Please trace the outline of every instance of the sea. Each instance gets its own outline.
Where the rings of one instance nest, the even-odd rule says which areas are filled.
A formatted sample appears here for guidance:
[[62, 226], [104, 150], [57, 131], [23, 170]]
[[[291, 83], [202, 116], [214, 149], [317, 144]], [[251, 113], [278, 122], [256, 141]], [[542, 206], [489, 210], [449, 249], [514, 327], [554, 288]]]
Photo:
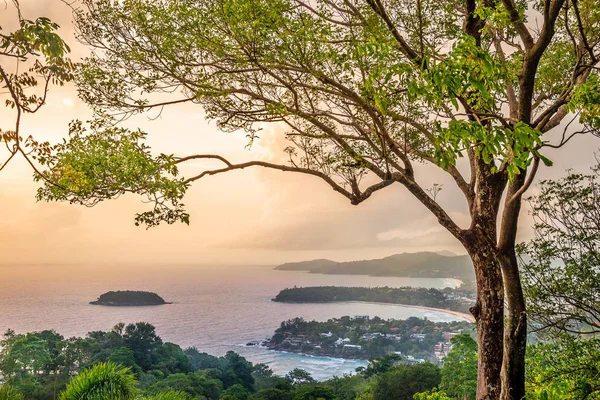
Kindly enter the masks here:
[[[220, 356], [232, 349], [254, 363], [265, 363], [276, 373], [282, 375], [295, 368], [303, 368], [319, 380], [353, 373], [357, 367], [366, 365], [365, 361], [313, 356], [273, 351], [260, 346], [248, 346], [248, 342], [261, 341], [271, 336], [283, 321], [297, 317], [321, 321], [343, 316], [364, 315], [403, 319], [413, 316], [436, 321], [462, 320], [460, 316], [436, 311], [406, 306], [351, 302], [322, 304], [292, 304], [276, 303], [271, 300], [281, 289], [297, 286], [385, 286], [396, 287], [407, 286], [440, 288], [457, 286], [458, 282], [452, 279], [361, 276], [312, 274], [307, 272], [274, 270], [272, 266], [126, 265], [0, 265], [0, 334], [10, 328], [19, 333], [49, 329], [53, 329], [66, 337], [84, 336], [90, 331], [109, 330], [119, 322], [130, 323], [144, 321], [154, 325], [159, 336], [165, 341], [176, 343], [183, 348], [194, 346], [201, 351]], [[172, 304], [146, 307], [107, 307], [88, 304], [101, 294], [112, 290], [143, 290], [156, 292]]]

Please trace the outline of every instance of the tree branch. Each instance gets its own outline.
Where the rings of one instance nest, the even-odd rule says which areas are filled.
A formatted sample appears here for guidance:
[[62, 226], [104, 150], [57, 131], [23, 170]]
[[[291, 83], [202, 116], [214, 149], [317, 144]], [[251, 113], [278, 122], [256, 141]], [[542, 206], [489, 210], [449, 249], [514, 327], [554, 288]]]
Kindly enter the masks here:
[[532, 168], [526, 180], [522, 186], [506, 201], [505, 206], [506, 207], [510, 206], [513, 202], [518, 200], [529, 188], [533, 182], [539, 167], [540, 160], [538, 157], [534, 157]]
[[261, 161], [251, 161], [238, 164], [234, 164], [219, 155], [202, 154], [204, 155], [194, 155], [178, 158], [176, 162], [179, 163], [186, 161], [197, 159], [217, 159], [226, 164], [226, 167], [218, 169], [204, 171], [197, 175], [186, 179], [183, 183], [188, 184], [209, 175], [214, 175], [255, 166], [287, 172], [294, 172], [314, 176], [320, 178], [332, 187], [333, 190], [343, 195], [350, 200], [352, 205], [357, 205], [369, 198], [374, 193], [390, 185], [397, 181], [393, 179], [384, 180], [367, 188], [361, 192], [350, 192], [337, 183], [329, 176], [324, 173], [310, 169], [277, 164]]
[[[519, 35], [526, 49], [530, 49], [534, 45], [534, 41], [529, 31], [522, 20], [520, 15], [513, 1], [511, 0], [503, 0], [503, 4], [508, 11], [511, 19], [512, 24]], [[549, 0], [545, 1], [548, 2]]]
[[420, 64], [422, 60], [420, 58], [416, 51], [412, 49], [404, 39], [396, 27], [387, 13], [383, 5], [380, 0], [366, 0], [368, 4], [372, 9], [383, 21], [394, 38], [398, 44], [403, 54], [411, 61], [415, 62], [416, 64]]

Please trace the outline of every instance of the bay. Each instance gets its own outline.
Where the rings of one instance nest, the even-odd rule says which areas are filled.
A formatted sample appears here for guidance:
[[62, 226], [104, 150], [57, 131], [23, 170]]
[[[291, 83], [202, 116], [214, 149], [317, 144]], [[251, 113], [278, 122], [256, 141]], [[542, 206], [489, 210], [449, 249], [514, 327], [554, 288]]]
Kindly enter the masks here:
[[[296, 367], [305, 369], [318, 379], [354, 372], [357, 367], [366, 365], [365, 361], [336, 359], [270, 351], [258, 346], [245, 346], [249, 342], [269, 338], [282, 321], [297, 317], [322, 321], [346, 315], [366, 315], [402, 319], [414, 316], [437, 321], [450, 321], [462, 318], [448, 313], [404, 306], [349, 302], [326, 304], [284, 304], [270, 301], [280, 290], [287, 287], [328, 285], [339, 286], [407, 286], [440, 288], [457, 285], [453, 279], [423, 278], [375, 277], [351, 275], [325, 275], [294, 271], [275, 271], [272, 266], [132, 265], [5, 265], [0, 267], [0, 332], [12, 329], [20, 333], [48, 329], [53, 329], [65, 336], [83, 336], [93, 330], [108, 330], [120, 322], [130, 323], [142, 321], [152, 323], [163, 340], [178, 344], [183, 347], [195, 346], [201, 351], [220, 356], [232, 349], [255, 363], [267, 363], [277, 374], [284, 374]], [[89, 301], [110, 290], [145, 290], [155, 292], [174, 304], [151, 307], [108, 307], [88, 305]]]

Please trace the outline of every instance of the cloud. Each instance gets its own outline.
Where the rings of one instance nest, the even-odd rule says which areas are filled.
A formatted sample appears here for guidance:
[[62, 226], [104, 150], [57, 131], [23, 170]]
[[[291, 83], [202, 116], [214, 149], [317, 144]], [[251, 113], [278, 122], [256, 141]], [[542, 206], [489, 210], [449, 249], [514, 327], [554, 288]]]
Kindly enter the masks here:
[[[91, 210], [71, 205], [35, 203], [33, 187], [21, 188], [22, 182], [31, 182], [31, 169], [15, 160], [0, 175], [0, 205], [4, 211], [0, 227], [0, 237], [3, 260], [50, 260], [55, 262], [76, 260], [153, 262], [159, 259], [169, 263], [235, 262], [271, 263], [275, 260], [299, 260], [314, 257], [345, 259], [373, 257], [404, 251], [439, 250], [448, 249], [461, 254], [460, 244], [439, 225], [435, 217], [406, 190], [398, 184], [374, 194], [369, 200], [355, 207], [318, 178], [286, 172], [257, 168], [208, 177], [194, 183], [185, 199], [192, 218], [191, 226], [164, 226], [148, 231], [133, 226], [133, 214], [146, 208], [135, 196], [104, 203]], [[256, 159], [285, 164], [288, 158], [282, 150], [288, 145], [284, 135], [286, 128], [280, 125], [268, 125], [258, 134], [262, 138], [248, 151], [244, 132], [229, 134], [218, 132], [214, 123], [201, 120], [206, 115], [198, 105], [185, 104], [174, 108], [166, 109], [158, 120], [150, 121], [143, 115], [128, 120], [125, 125], [133, 129], [139, 127], [150, 134], [148, 141], [154, 152], [182, 155], [201, 153], [222, 154], [235, 163]], [[90, 113], [77, 98], [75, 86], [50, 88], [48, 104], [37, 114], [23, 119], [23, 130], [39, 139], [54, 142], [67, 135], [68, 122], [75, 118], [86, 120]], [[543, 149], [543, 153], [555, 162], [554, 168], [541, 168], [539, 178], [546, 179], [564, 175], [566, 167], [584, 171], [594, 162], [592, 150], [600, 147], [598, 139], [578, 137], [562, 150]], [[447, 212], [464, 228], [468, 223], [468, 211], [462, 194], [442, 170], [416, 163], [416, 177], [425, 189], [436, 183], [444, 185], [437, 199]], [[70, 9], [58, 0], [21, 1], [26, 18], [46, 15], [61, 24], [61, 34], [72, 47], [74, 60], [89, 51], [75, 40]], [[221, 167], [220, 163], [198, 162], [182, 167], [183, 176], [192, 176], [207, 168]], [[531, 221], [524, 206], [519, 228], [522, 239], [531, 234]], [[0, 116], [11, 123], [14, 114], [2, 107]]]

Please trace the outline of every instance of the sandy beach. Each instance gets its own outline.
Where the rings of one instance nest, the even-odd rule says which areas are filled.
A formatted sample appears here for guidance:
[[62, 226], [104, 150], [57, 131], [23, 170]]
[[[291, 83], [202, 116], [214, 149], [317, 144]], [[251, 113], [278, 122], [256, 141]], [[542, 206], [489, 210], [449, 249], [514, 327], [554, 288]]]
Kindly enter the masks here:
[[353, 301], [349, 301], [349, 303], [365, 303], [370, 304], [389, 305], [398, 306], [408, 308], [415, 308], [441, 312], [454, 315], [459, 316], [463, 318], [472, 323], [475, 323], [475, 318], [471, 314], [463, 313], [462, 312], [445, 309], [429, 307], [412, 305], [394, 303], [378, 302], [369, 302]]

